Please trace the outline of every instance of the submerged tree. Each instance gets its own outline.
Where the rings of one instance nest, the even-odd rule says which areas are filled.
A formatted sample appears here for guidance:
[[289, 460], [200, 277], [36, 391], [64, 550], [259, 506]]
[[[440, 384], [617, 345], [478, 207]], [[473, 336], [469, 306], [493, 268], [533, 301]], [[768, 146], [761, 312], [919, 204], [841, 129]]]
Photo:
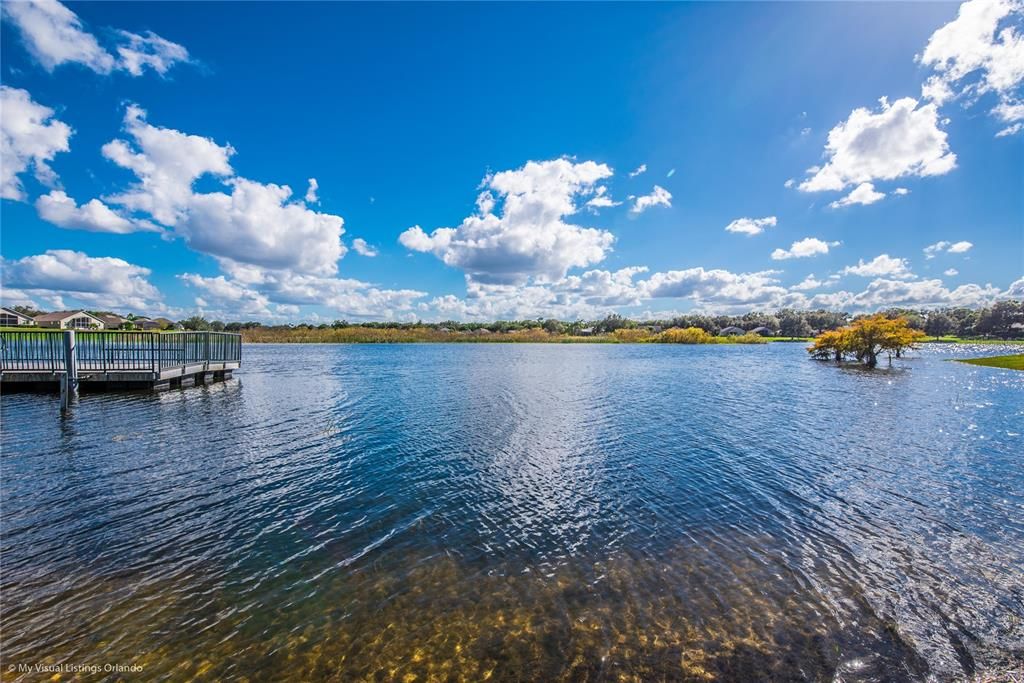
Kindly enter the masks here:
[[871, 368], [876, 367], [879, 354], [886, 352], [899, 358], [904, 351], [914, 348], [925, 336], [922, 331], [912, 328], [906, 319], [901, 317], [891, 319], [883, 314], [858, 318], [851, 325], [819, 335], [808, 349], [814, 358], [823, 360], [832, 359], [839, 361], [851, 356]]

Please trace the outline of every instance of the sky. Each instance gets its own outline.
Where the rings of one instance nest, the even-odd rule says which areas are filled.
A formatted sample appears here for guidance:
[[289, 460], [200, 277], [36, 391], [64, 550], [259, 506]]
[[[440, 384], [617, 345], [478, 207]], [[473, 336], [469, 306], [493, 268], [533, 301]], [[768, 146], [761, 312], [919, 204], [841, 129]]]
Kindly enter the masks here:
[[611, 313], [651, 319], [687, 312], [738, 313], [787, 307], [869, 311], [887, 307], [985, 306], [1001, 298], [1024, 298], [1024, 0], [979, 0], [957, 3], [662, 3], [470, 4], [58, 2], [10, 0], [3, 3], [0, 27], [0, 298], [3, 304], [271, 323], [376, 320], [592, 319]]

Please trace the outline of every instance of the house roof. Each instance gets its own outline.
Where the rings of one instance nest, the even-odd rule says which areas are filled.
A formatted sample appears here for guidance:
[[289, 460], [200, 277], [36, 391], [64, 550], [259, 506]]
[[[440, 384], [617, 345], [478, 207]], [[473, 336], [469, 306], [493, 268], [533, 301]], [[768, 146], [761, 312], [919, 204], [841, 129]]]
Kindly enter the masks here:
[[32, 317], [25, 314], [19, 312], [11, 308], [5, 307], [0, 307], [0, 310], [9, 314], [28, 319], [32, 319]]
[[736, 326], [728, 326], [721, 329], [720, 332], [732, 332], [737, 331], [741, 333], [745, 331], [741, 328]]
[[105, 324], [114, 324], [118, 325], [122, 324], [128, 320], [121, 316], [114, 314], [100, 314], [94, 317], [101, 319]]
[[770, 332], [771, 330], [765, 326], [759, 326], [752, 329], [751, 332], [762, 332], [760, 331]]
[[61, 321], [71, 317], [83, 315], [102, 322], [99, 318], [90, 314], [83, 310], [74, 310], [72, 311], [57, 311], [49, 313], [45, 313], [34, 317], [33, 319], [37, 322], [50, 322]]

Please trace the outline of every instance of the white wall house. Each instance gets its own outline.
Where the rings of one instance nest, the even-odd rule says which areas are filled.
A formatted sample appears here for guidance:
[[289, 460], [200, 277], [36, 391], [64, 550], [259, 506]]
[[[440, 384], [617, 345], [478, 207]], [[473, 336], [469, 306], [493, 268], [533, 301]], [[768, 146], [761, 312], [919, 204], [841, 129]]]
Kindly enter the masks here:
[[47, 328], [68, 329], [106, 329], [104, 321], [84, 311], [61, 311], [39, 315], [34, 318], [35, 323], [41, 327]]
[[8, 327], [28, 325], [34, 324], [33, 318], [6, 307], [0, 307], [0, 327]]

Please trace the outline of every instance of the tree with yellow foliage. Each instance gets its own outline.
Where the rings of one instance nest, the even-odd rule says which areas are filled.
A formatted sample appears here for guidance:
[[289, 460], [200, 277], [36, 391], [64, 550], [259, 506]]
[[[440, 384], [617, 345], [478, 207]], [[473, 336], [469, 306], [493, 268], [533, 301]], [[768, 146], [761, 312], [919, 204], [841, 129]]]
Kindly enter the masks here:
[[838, 362], [850, 355], [870, 368], [876, 367], [879, 353], [888, 352], [900, 357], [904, 351], [914, 348], [925, 337], [924, 333], [910, 327], [906, 318], [900, 317], [890, 319], [883, 314], [858, 318], [851, 325], [835, 330], [824, 332], [816, 338], [807, 351], [816, 359], [833, 359]]

